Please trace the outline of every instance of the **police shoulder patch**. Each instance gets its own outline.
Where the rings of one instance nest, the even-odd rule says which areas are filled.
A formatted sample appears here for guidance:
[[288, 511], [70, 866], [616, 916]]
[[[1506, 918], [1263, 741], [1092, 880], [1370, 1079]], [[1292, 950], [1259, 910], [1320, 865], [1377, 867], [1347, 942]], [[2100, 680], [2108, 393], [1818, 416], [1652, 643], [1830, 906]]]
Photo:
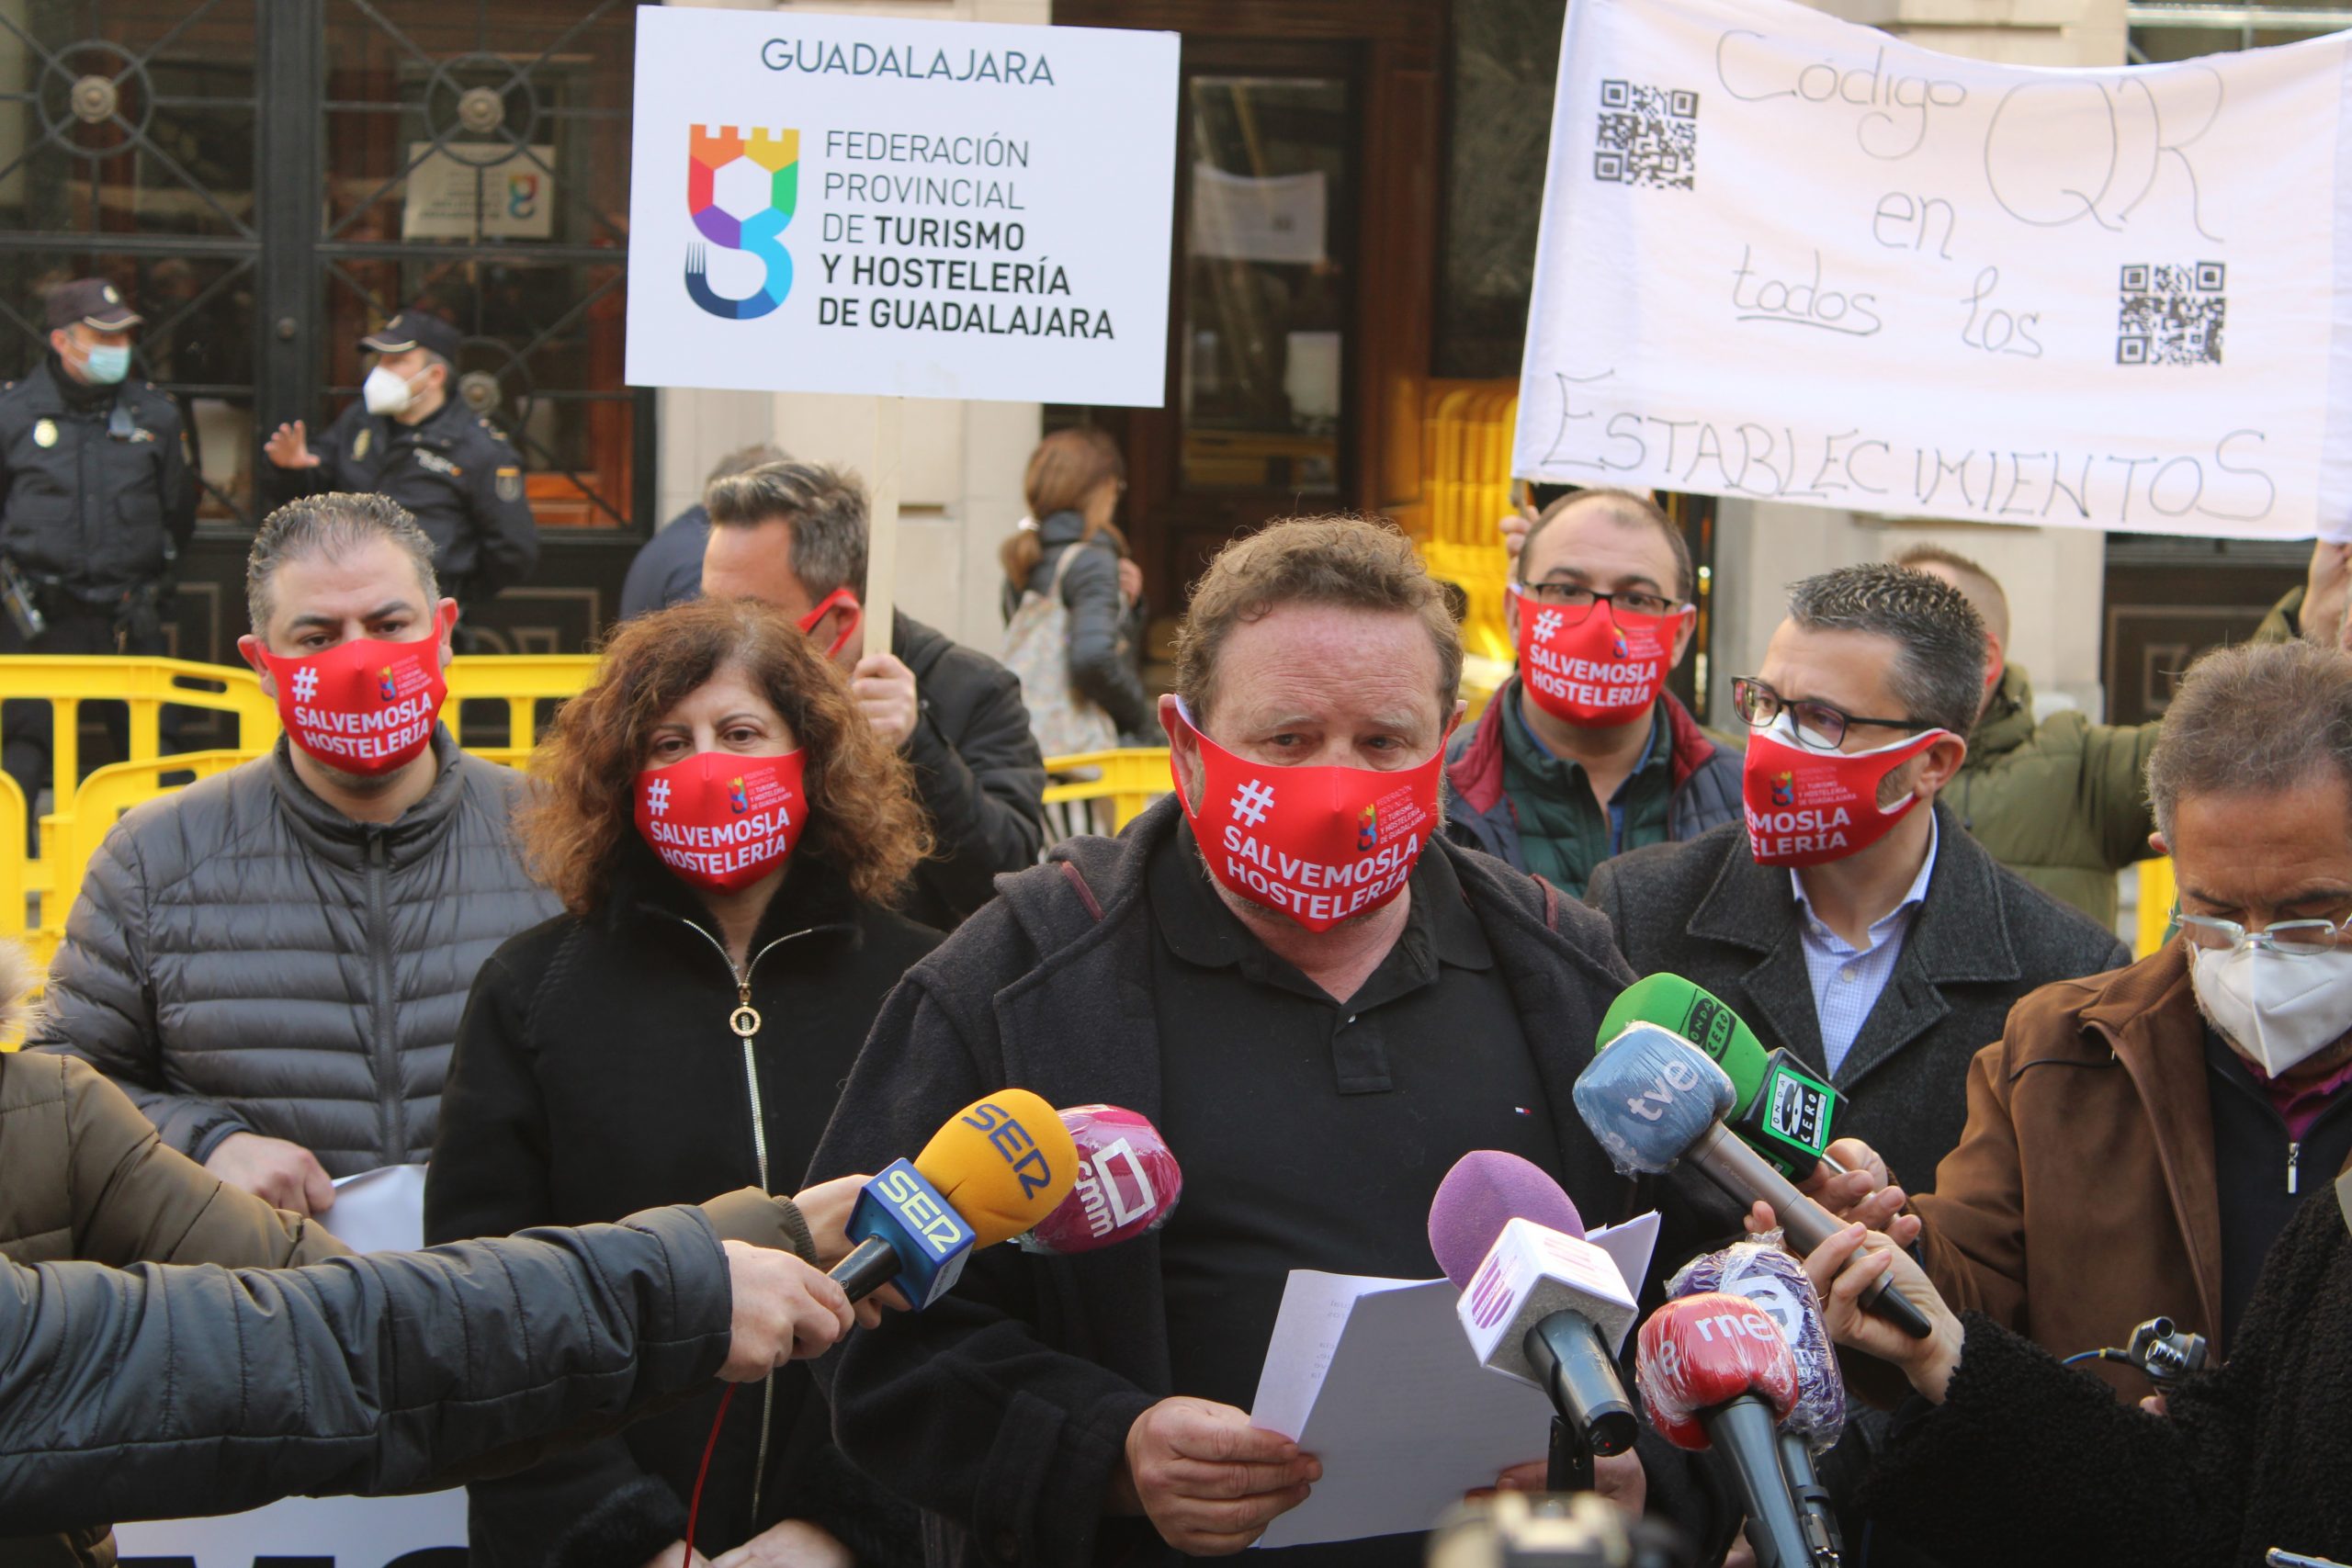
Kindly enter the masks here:
[[524, 490], [523, 477], [518, 467], [502, 466], [497, 468], [494, 477], [494, 488], [499, 500], [512, 502], [520, 499]]

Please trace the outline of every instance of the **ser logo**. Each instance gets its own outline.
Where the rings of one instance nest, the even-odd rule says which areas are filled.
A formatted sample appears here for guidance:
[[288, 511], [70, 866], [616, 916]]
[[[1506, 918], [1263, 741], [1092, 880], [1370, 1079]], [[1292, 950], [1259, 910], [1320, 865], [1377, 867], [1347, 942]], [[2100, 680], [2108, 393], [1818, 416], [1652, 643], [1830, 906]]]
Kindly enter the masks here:
[[982, 1133], [1012, 1168], [1025, 1198], [1049, 1188], [1054, 1179], [1045, 1155], [1017, 1120], [994, 1103], [982, 1103], [962, 1118], [967, 1124]]
[[921, 1236], [940, 1258], [947, 1258], [970, 1235], [960, 1218], [943, 1207], [933, 1196], [927, 1186], [912, 1169], [901, 1167], [887, 1170], [872, 1188], [893, 1210], [910, 1233]]
[[707, 248], [700, 244], [689, 245], [684, 272], [687, 294], [701, 310], [722, 319], [749, 320], [765, 316], [783, 303], [793, 283], [793, 263], [780, 238], [797, 209], [799, 130], [690, 127], [687, 206], [695, 230], [711, 244], [753, 256], [764, 265], [763, 285], [749, 295], [735, 299], [718, 293], [709, 282]]

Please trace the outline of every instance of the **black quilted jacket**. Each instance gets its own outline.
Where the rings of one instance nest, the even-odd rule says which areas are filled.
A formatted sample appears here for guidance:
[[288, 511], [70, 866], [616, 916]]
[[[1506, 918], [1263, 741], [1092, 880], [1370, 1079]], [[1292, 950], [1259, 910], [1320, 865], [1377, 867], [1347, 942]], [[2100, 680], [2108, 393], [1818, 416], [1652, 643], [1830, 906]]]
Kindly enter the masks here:
[[528, 878], [514, 853], [508, 818], [522, 775], [461, 753], [445, 728], [434, 737], [442, 773], [426, 796], [390, 825], [357, 824], [322, 802], [294, 773], [286, 749], [136, 807], [112, 829], [93, 859], [51, 971], [46, 1013], [28, 1046], [82, 1056], [117, 1081], [157, 1125], [165, 1142], [200, 1161], [232, 1133], [248, 1131], [305, 1145], [334, 1177], [427, 1158], [457, 1025], [476, 973], [503, 941], [556, 913], [556, 899]]

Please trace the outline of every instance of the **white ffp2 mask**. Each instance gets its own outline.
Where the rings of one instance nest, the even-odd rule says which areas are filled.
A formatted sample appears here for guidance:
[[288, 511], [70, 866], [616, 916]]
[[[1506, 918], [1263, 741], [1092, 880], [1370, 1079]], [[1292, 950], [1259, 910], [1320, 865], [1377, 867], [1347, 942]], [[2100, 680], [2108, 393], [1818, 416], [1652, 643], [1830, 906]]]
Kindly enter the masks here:
[[369, 370], [363, 382], [362, 394], [366, 408], [371, 415], [396, 417], [407, 409], [412, 400], [413, 390], [411, 381], [379, 365]]
[[2256, 1062], [2269, 1077], [2278, 1077], [2352, 1031], [2352, 952], [2339, 950], [2302, 956], [2284, 956], [2250, 942], [2229, 951], [2191, 947], [2191, 980], [2197, 996], [2210, 1020], [2238, 1049]]

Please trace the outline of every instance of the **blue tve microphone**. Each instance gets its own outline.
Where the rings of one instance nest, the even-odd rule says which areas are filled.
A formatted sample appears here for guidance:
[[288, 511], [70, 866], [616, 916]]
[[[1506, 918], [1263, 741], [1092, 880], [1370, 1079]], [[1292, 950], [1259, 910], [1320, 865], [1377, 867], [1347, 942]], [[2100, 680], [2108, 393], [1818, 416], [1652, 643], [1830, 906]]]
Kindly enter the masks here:
[[1051, 1214], [1077, 1180], [1077, 1157], [1072, 1135], [1051, 1106], [1031, 1091], [1007, 1089], [972, 1104], [942, 1126], [914, 1160], [896, 1159], [862, 1187], [845, 1231], [858, 1245], [830, 1273], [854, 1302], [893, 1281], [919, 1311], [952, 1291], [973, 1248], [998, 1244], [1028, 1230]]
[[[1623, 1174], [1661, 1174], [1679, 1163], [1690, 1165], [1744, 1207], [1760, 1199], [1770, 1204], [1794, 1251], [1808, 1254], [1843, 1228], [1828, 1212], [1802, 1193], [1764, 1157], [1724, 1127], [1723, 1119], [1736, 1104], [1736, 1089], [1724, 1070], [1690, 1042], [1656, 1024], [1636, 1022], [1607, 1044], [1578, 1077], [1572, 1094], [1580, 1115]], [[1924, 1314], [1891, 1285], [1892, 1273], [1874, 1280], [1860, 1304], [1916, 1338], [1925, 1339], [1933, 1331]]]

